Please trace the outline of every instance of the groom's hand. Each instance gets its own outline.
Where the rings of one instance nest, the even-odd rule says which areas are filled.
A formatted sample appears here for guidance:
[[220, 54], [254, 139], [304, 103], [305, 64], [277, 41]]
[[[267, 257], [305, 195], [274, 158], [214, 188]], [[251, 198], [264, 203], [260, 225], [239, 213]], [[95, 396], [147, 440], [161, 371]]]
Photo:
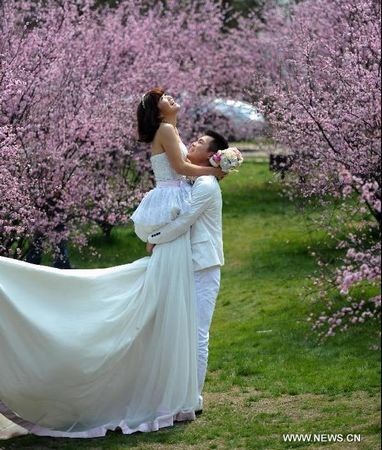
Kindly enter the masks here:
[[147, 252], [150, 254], [152, 254], [153, 250], [155, 246], [155, 244], [150, 244], [152, 243], [147, 242], [146, 247]]

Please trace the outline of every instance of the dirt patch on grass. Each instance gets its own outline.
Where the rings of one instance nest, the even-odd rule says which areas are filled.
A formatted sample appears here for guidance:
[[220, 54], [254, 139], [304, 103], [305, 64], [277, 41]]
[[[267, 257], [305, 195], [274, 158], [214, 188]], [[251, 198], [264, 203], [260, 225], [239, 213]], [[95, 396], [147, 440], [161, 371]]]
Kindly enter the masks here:
[[[331, 449], [340, 450], [369, 450], [375, 448], [380, 448], [378, 429], [380, 421], [380, 401], [378, 396], [371, 396], [366, 392], [362, 391], [346, 394], [332, 396], [321, 394], [280, 395], [276, 397], [270, 397], [264, 392], [248, 389], [244, 392], [240, 387], [227, 392], [221, 393], [213, 392], [205, 394], [205, 403], [206, 411], [211, 410], [210, 420], [214, 420], [214, 410], [221, 410], [225, 408], [233, 416], [237, 416], [253, 424], [253, 429], [259, 433], [259, 424], [264, 426], [261, 438], [262, 442], [273, 442], [277, 445], [268, 449], [291, 448], [289, 444], [281, 441], [283, 433], [340, 434], [359, 434], [362, 442], [333, 442], [325, 444], [313, 443], [305, 447], [300, 444], [299, 448]], [[221, 448], [229, 448], [222, 443]]]
[[283, 395], [276, 397], [269, 397], [263, 392], [253, 389], [247, 389], [244, 391], [239, 388], [234, 388], [228, 392], [220, 393], [217, 392], [205, 393], [205, 409], [230, 405], [238, 413], [243, 412], [249, 408], [253, 409], [257, 413], [273, 414], [280, 413], [289, 417], [294, 421], [299, 421], [308, 419], [319, 418], [330, 413], [331, 410], [336, 411], [340, 410], [344, 411], [357, 410], [377, 413], [379, 410], [379, 399], [376, 397], [372, 397], [366, 392], [360, 391], [347, 395], [328, 396], [323, 394], [315, 394]]

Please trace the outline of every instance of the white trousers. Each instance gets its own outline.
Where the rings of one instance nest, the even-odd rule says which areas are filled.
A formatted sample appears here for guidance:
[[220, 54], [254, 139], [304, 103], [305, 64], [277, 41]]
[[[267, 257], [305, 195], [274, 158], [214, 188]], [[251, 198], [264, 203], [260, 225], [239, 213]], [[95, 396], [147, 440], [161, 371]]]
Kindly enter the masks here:
[[196, 290], [197, 310], [198, 332], [198, 381], [199, 395], [202, 392], [206, 375], [208, 360], [209, 331], [216, 302], [220, 286], [220, 266], [216, 266], [206, 269], [194, 272]]

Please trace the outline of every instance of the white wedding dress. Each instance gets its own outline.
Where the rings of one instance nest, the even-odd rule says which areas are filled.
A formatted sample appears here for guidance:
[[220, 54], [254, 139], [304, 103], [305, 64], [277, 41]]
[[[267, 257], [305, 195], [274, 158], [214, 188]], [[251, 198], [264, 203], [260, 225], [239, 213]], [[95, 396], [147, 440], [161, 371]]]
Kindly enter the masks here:
[[[185, 212], [191, 207], [191, 185], [187, 182], [186, 177], [178, 174], [172, 168], [165, 153], [161, 153], [152, 156], [150, 160], [155, 175], [156, 187], [148, 192], [132, 215], [131, 218], [135, 225], [135, 229], [137, 234], [143, 241], [147, 241], [147, 236], [157, 229], [170, 222], [180, 214]], [[181, 141], [180, 146], [180, 151], [183, 158], [186, 159], [188, 151], [185, 145]]]
[[[63, 270], [32, 265], [21, 261], [0, 257], [0, 413], [37, 435], [71, 437], [91, 437], [104, 436], [107, 431], [120, 427], [125, 434], [140, 431], [151, 431], [173, 424], [173, 420], [193, 420], [198, 402], [197, 367], [197, 331], [193, 271], [190, 241], [188, 233], [171, 242], [157, 246], [151, 257], [145, 257], [130, 264], [104, 269], [81, 270]], [[154, 175], [173, 188], [169, 176], [174, 176], [166, 156], [158, 155], [160, 161]]]

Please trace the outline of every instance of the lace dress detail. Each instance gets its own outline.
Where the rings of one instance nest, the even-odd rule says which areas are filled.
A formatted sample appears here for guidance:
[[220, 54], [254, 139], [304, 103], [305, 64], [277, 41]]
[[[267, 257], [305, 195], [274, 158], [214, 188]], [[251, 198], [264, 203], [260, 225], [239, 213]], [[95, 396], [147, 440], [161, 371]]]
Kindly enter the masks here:
[[[191, 196], [191, 187], [188, 183], [186, 177], [177, 173], [171, 166], [166, 153], [151, 156], [151, 162], [155, 177], [156, 187], [146, 194], [138, 207], [131, 216], [131, 220], [143, 231], [148, 234], [173, 220], [180, 214], [186, 211], [190, 208]], [[180, 148], [184, 161], [187, 156], [187, 148], [182, 142]]]
[[[155, 182], [158, 183], [177, 180], [180, 181], [186, 181], [186, 177], [177, 173], [171, 166], [166, 153], [152, 155], [150, 159], [155, 178]], [[187, 156], [187, 148], [182, 142], [180, 148], [183, 159], [185, 160]]]

